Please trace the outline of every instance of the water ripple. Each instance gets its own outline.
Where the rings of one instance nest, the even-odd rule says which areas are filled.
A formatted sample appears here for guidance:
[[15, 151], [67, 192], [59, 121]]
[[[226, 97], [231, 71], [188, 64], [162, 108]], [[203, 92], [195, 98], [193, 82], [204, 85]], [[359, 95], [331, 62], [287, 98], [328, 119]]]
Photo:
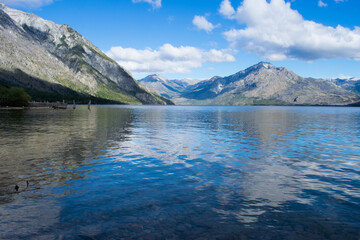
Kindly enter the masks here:
[[[75, 111], [63, 111], [41, 110], [0, 112], [0, 239], [76, 239], [83, 238], [106, 239], [202, 239], [359, 239], [360, 203], [360, 110], [356, 108], [276, 107], [204, 107], [110, 106], [94, 107], [91, 112], [81, 106]], [[19, 185], [19, 193], [14, 188], [15, 183]]]

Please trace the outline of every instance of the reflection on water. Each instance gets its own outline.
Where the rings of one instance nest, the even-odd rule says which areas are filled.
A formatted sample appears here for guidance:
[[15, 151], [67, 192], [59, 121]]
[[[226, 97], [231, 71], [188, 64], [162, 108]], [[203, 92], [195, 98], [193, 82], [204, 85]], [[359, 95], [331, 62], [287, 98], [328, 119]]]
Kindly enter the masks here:
[[[195, 239], [360, 239], [360, 108], [296, 107], [256, 107], [106, 106], [98, 106], [89, 112], [85, 106], [74, 110], [59, 111], [49, 110], [0, 111], [0, 239]], [[13, 188], [17, 183], [20, 188], [19, 193]]]

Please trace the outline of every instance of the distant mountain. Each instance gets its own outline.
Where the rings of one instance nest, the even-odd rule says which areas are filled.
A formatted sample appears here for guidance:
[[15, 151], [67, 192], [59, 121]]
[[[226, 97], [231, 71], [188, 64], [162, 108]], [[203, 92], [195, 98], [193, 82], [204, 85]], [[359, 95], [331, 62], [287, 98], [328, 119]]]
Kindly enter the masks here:
[[181, 79], [179, 80], [171, 80], [176, 83], [177, 83], [177, 84], [182, 86], [186, 88], [187, 87], [194, 85], [200, 82], [204, 81], [205, 80], [195, 79]]
[[331, 79], [330, 81], [343, 88], [348, 90], [353, 91], [360, 93], [360, 79], [358, 78], [338, 78], [336, 79]]
[[133, 79], [131, 75], [113, 60], [109, 58], [84, 37], [67, 25], [60, 25], [43, 19], [33, 14], [11, 9], [0, 3], [0, 84], [23, 87], [34, 97], [41, 97], [85, 98], [92, 97], [129, 104], [171, 104], [171, 102], [164, 98], [151, 93], [140, 86], [137, 81]]
[[153, 74], [155, 75], [150, 75], [144, 78], [139, 80], [142, 86], [146, 87], [147, 89], [164, 97], [170, 99], [178, 98], [187, 88], [202, 81], [202, 80], [185, 79], [177, 80], [169, 80], [159, 75]]
[[[214, 77], [208, 80], [200, 82], [196, 84], [177, 89], [176, 94], [170, 95], [166, 93], [175, 103], [180, 104], [220, 105], [348, 105], [360, 102], [359, 86], [357, 81], [351, 81], [349, 80], [344, 83], [340, 81], [332, 81], [320, 79], [308, 78], [304, 78], [297, 75], [293, 72], [282, 67], [276, 67], [269, 63], [261, 62], [255, 65], [237, 73], [226, 77]], [[160, 88], [156, 88], [157, 93], [162, 95], [165, 93]], [[156, 90], [149, 85], [149, 89]]]

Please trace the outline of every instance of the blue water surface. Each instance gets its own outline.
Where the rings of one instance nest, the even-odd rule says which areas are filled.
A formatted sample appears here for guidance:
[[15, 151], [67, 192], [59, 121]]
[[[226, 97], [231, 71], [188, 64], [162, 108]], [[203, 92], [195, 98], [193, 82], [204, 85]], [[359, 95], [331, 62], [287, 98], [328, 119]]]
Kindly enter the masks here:
[[[334, 107], [259, 107], [193, 106], [93, 106], [90, 112], [86, 106], [78, 106], [76, 110], [54, 110], [44, 109], [22, 110], [0, 110], [0, 239], [270, 239], [360, 239], [360, 108]], [[19, 186], [19, 192], [14, 189], [15, 184]]]

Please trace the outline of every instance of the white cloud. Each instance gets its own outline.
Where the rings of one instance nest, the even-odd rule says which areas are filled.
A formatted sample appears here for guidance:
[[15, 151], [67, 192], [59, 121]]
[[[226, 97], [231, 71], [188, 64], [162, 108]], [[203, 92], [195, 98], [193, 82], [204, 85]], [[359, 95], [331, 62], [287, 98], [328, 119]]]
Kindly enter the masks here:
[[203, 30], [207, 32], [208, 33], [212, 31], [216, 26], [215, 26], [206, 19], [206, 17], [202, 16], [195, 16], [193, 19], [192, 23], [200, 30]]
[[234, 8], [232, 6], [230, 1], [228, 0], [223, 0], [221, 3], [219, 10], [219, 13], [225, 17], [229, 19], [233, 19], [235, 17], [235, 13], [236, 13]]
[[340, 74], [338, 78], [343, 79], [349, 79], [354, 78], [352, 76], [344, 75], [345, 74]]
[[162, 0], [132, 0], [133, 3], [137, 3], [144, 2], [151, 4], [154, 9], [156, 8], [160, 8], [162, 5]]
[[236, 61], [233, 55], [233, 51], [226, 49], [218, 50], [212, 49], [208, 51], [189, 46], [184, 46], [176, 47], [170, 44], [163, 44], [157, 51], [149, 48], [142, 50], [132, 48], [114, 47], [109, 50], [106, 54], [115, 60], [127, 70], [139, 73], [190, 73], [192, 68], [197, 68], [202, 67], [202, 64], [208, 62], [231, 62]]
[[309, 61], [319, 59], [343, 58], [360, 60], [360, 28], [356, 26], [353, 30], [340, 26], [335, 27], [326, 26], [312, 21], [304, 20], [302, 16], [295, 10], [291, 9], [291, 4], [282, 0], [271, 0], [271, 3], [266, 0], [244, 0], [237, 10], [235, 17], [239, 23], [247, 26], [243, 29], [233, 29], [223, 33], [227, 40], [235, 46], [257, 54], [269, 60], [299, 59]]
[[52, 2], [53, 4], [53, 0], [1, 0], [1, 2], [9, 6], [14, 7], [23, 7], [36, 8], [51, 4]]
[[318, 1], [318, 6], [321, 7], [327, 7], [328, 5], [321, 0]]

